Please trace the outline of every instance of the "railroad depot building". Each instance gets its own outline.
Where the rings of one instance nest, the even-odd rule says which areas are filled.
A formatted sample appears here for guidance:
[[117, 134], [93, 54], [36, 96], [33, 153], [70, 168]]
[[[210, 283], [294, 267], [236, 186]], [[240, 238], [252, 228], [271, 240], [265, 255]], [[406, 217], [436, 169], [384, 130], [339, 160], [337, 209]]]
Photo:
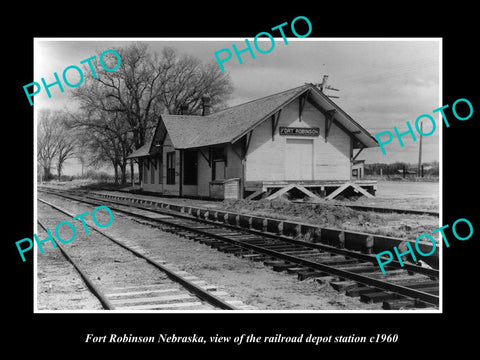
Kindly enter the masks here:
[[376, 139], [326, 96], [314, 84], [306, 84], [298, 87], [209, 114], [199, 115], [161, 115], [152, 138], [142, 147], [132, 153], [128, 158], [139, 162], [143, 178], [141, 184], [142, 190], [167, 195], [223, 199], [257, 198], [264, 197], [272, 198], [288, 191], [299, 191], [312, 196], [332, 196], [348, 189], [371, 196], [376, 191], [376, 182], [352, 179], [352, 165], [360, 152], [365, 148], [378, 146]]

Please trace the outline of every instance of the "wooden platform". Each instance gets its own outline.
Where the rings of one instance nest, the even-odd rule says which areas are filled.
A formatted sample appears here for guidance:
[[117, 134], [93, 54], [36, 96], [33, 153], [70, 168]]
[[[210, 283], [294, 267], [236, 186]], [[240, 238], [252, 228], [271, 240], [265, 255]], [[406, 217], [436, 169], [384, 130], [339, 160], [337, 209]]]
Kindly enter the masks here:
[[373, 197], [377, 189], [377, 180], [352, 180], [350, 181], [256, 181], [246, 182], [245, 187], [247, 195], [244, 199], [251, 200], [261, 198], [265, 198], [268, 200], [272, 200], [290, 191], [298, 191], [311, 198], [324, 198], [328, 200], [333, 199], [340, 195], [353, 194], [359, 196]]

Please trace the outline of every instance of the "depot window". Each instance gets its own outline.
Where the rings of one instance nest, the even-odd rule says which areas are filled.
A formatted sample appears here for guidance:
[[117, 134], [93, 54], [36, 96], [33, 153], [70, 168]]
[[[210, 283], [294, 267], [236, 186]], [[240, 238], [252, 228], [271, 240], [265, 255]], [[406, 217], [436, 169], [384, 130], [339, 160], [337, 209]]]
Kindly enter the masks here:
[[171, 152], [166, 153], [167, 166], [167, 176], [166, 183], [169, 184], [175, 184], [175, 151]]
[[227, 163], [226, 147], [218, 147], [210, 149], [211, 166], [212, 172], [212, 180], [221, 180], [225, 179], [225, 174]]
[[197, 185], [198, 163], [198, 156], [197, 151], [193, 150], [186, 150], [184, 153], [184, 185]]

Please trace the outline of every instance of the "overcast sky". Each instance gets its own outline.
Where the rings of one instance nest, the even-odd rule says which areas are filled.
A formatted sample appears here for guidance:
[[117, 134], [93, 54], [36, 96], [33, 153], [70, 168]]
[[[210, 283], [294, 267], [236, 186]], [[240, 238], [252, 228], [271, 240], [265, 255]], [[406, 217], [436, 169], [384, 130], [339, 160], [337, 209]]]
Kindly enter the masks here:
[[[360, 39], [288, 38], [288, 45], [279, 37], [272, 52], [265, 54], [256, 53], [253, 60], [248, 52], [242, 54], [243, 64], [239, 64], [235, 56], [223, 64], [234, 85], [234, 92], [228, 105], [234, 105], [272, 94], [310, 82], [321, 82], [324, 75], [329, 75], [329, 84], [341, 91], [328, 91], [327, 94], [340, 96], [340, 99], [331, 99], [373, 135], [386, 130], [393, 131], [393, 126], [397, 126], [399, 131], [407, 130], [406, 120], [414, 126], [415, 119], [422, 114], [432, 114], [432, 110], [442, 105], [440, 95], [441, 39]], [[105, 50], [129, 44], [133, 41], [120, 41], [113, 39], [97, 40], [92, 38], [83, 40], [73, 39], [35, 39], [35, 73], [33, 81], [39, 82], [43, 76], [47, 83], [54, 82], [53, 73], [57, 72], [60, 78], [64, 68], [70, 65], [79, 65], [81, 61]], [[185, 40], [179, 39], [143, 39], [149, 46], [150, 51], [159, 53], [164, 46], [174, 47], [181, 53], [191, 54], [206, 62], [215, 61], [214, 52], [224, 48], [232, 48], [232, 44], [236, 44], [238, 49], [245, 49], [244, 38], [226, 39]], [[419, 141], [413, 142], [412, 138], [404, 137], [405, 147], [401, 147], [396, 140], [384, 147], [388, 153], [384, 156], [379, 148], [365, 149], [357, 159], [365, 159], [367, 163], [403, 161], [413, 163], [418, 162]], [[68, 97], [72, 89], [65, 86], [65, 93], [61, 93], [58, 87], [51, 87], [52, 99], [47, 97], [43, 89], [41, 94], [35, 96], [35, 109], [59, 109], [76, 107]], [[441, 125], [434, 134], [423, 138], [422, 161], [427, 162], [439, 159], [439, 142]], [[270, 41], [265, 42], [258, 45], [263, 49], [270, 48]], [[430, 132], [431, 124], [424, 122], [424, 133]], [[438, 113], [433, 117], [440, 126]], [[77, 169], [66, 173], [78, 173]]]

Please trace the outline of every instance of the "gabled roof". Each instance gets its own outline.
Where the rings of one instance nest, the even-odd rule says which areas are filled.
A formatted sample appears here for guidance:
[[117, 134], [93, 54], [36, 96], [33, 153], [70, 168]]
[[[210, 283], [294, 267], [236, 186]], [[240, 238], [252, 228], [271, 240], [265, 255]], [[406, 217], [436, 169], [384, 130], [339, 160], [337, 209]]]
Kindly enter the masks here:
[[127, 159], [133, 158], [137, 158], [142, 157], [149, 156], [149, 152], [151, 143], [151, 139], [148, 139], [145, 144], [138, 149], [133, 152], [128, 156], [127, 155]]
[[236, 138], [243, 136], [243, 134], [262, 120], [274, 113], [304, 92], [308, 90], [308, 86], [304, 85], [299, 87], [242, 104], [222, 110], [207, 116], [177, 115], [161, 115], [175, 148], [180, 149], [199, 147], [232, 142]]
[[311, 85], [313, 90], [309, 92], [309, 98], [314, 104], [318, 104], [324, 111], [330, 111], [335, 110], [334, 121], [340, 126], [354, 138], [359, 142], [361, 146], [368, 148], [369, 147], [379, 147], [378, 142], [375, 137], [371, 135], [368, 131], [361, 126], [355, 121], [342, 109], [327, 96], [322, 93], [316, 86]]
[[[308, 100], [315, 104], [315, 106], [323, 111], [335, 110], [334, 118], [336, 123], [351, 135], [361, 146], [368, 147], [378, 146], [376, 139], [366, 130], [356, 122], [337, 105], [312, 84], [306, 84], [301, 86], [235, 106], [216, 112], [207, 116], [185, 115], [161, 115], [161, 120], [157, 126], [157, 132], [161, 123], [163, 122], [173, 144], [176, 149], [196, 148], [218, 144], [233, 143], [281, 109], [303, 94], [308, 94]], [[151, 139], [142, 147], [131, 154], [128, 158], [148, 156], [151, 150]]]

